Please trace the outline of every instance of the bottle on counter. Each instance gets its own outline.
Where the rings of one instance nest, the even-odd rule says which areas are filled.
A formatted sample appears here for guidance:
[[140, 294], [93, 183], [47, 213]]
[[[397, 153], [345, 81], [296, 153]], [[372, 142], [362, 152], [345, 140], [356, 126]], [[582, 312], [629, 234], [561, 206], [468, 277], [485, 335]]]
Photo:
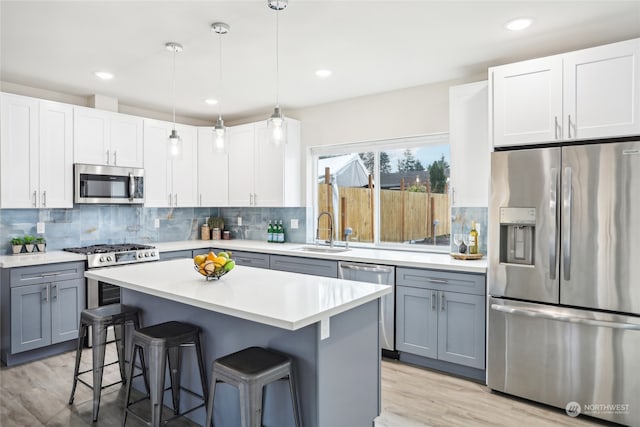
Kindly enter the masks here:
[[285, 241], [285, 234], [282, 220], [280, 220], [278, 229], [279, 233], [279, 237], [278, 242], [280, 243], [284, 243]]
[[469, 234], [469, 239], [468, 250], [470, 255], [477, 254], [478, 254], [478, 233], [476, 229], [476, 222], [472, 220], [472, 226], [471, 230]]
[[267, 232], [267, 242], [273, 242], [274, 240], [274, 231], [271, 220], [268, 225]]

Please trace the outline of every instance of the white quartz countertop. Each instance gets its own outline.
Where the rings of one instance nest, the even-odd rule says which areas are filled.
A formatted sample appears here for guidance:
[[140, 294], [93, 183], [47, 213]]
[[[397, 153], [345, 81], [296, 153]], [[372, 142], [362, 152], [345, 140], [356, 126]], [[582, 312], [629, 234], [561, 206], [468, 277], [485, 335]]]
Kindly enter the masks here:
[[360, 248], [352, 247], [349, 251], [337, 253], [310, 252], [300, 250], [301, 247], [311, 245], [299, 243], [270, 243], [258, 241], [240, 240], [187, 240], [189, 241], [163, 242], [154, 244], [160, 252], [164, 252], [202, 248], [212, 248], [245, 251], [311, 258], [337, 260], [410, 267], [486, 274], [487, 268], [487, 261], [485, 257], [479, 260], [456, 260], [448, 254]]
[[[431, 269], [475, 273], [485, 274], [487, 270], [487, 264], [486, 257], [479, 260], [455, 260], [448, 254], [361, 248], [351, 248], [348, 252], [332, 253], [310, 252], [299, 250], [304, 246], [310, 246], [300, 243], [286, 243], [282, 244], [243, 240], [187, 240], [171, 242], [161, 242], [153, 244], [161, 252], [213, 248], [291, 256], [321, 259], [338, 260], [377, 264]], [[39, 254], [29, 254], [0, 256], [0, 268], [9, 268], [36, 265], [87, 260], [85, 255], [61, 251], [52, 251]]]
[[219, 280], [208, 281], [195, 270], [191, 259], [178, 259], [163, 262], [145, 263], [85, 271], [85, 277], [113, 284], [129, 289], [244, 319], [290, 330], [296, 330], [319, 321], [326, 322], [330, 317], [376, 299], [392, 291], [391, 286], [381, 285], [249, 267], [238, 266]]
[[60, 263], [78, 261], [86, 261], [86, 255], [85, 255], [62, 251], [48, 251], [43, 253], [23, 254], [0, 256], [0, 268], [8, 268], [29, 266], [36, 265]]

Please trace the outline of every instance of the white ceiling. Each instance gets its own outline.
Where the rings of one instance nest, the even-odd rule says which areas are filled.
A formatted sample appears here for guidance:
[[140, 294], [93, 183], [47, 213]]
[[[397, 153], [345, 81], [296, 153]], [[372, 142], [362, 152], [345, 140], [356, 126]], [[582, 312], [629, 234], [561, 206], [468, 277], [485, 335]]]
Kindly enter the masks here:
[[[0, 81], [82, 96], [99, 94], [117, 98], [121, 104], [167, 112], [172, 111], [172, 54], [165, 49], [165, 42], [180, 42], [185, 50], [176, 56], [176, 110], [179, 115], [214, 121], [219, 107], [206, 105], [203, 99], [220, 97], [218, 35], [209, 30], [212, 23], [220, 20], [232, 26], [229, 34], [223, 36], [223, 72], [222, 113], [227, 121], [258, 114], [269, 114], [275, 103], [275, 12], [267, 7], [267, 1], [0, 1]], [[481, 75], [491, 66], [640, 36], [640, 1], [360, 1], [333, 1], [289, 0], [289, 7], [280, 14], [280, 102], [284, 111], [359, 96], [454, 79]], [[505, 31], [503, 24], [514, 17], [534, 17], [533, 26], [519, 33]], [[98, 70], [114, 72], [115, 79], [101, 82], [92, 73]], [[332, 77], [322, 80], [313, 75], [319, 67], [333, 70]]]

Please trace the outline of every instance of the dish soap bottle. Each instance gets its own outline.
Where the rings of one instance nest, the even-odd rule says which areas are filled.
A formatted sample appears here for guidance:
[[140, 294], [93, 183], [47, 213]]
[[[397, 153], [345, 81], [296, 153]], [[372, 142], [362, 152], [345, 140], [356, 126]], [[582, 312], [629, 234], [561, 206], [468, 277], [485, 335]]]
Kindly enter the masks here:
[[468, 247], [470, 256], [471, 255], [478, 254], [478, 233], [476, 229], [476, 222], [472, 220], [472, 226], [471, 230], [469, 234], [469, 243]]

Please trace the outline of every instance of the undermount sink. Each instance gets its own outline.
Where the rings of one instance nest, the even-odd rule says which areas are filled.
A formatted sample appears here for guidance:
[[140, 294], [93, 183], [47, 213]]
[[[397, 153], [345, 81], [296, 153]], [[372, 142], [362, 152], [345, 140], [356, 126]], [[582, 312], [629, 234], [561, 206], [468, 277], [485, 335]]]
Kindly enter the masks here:
[[311, 252], [328, 253], [339, 253], [348, 251], [352, 250], [350, 248], [340, 247], [315, 246], [302, 246], [302, 247], [295, 249], [298, 250]]

